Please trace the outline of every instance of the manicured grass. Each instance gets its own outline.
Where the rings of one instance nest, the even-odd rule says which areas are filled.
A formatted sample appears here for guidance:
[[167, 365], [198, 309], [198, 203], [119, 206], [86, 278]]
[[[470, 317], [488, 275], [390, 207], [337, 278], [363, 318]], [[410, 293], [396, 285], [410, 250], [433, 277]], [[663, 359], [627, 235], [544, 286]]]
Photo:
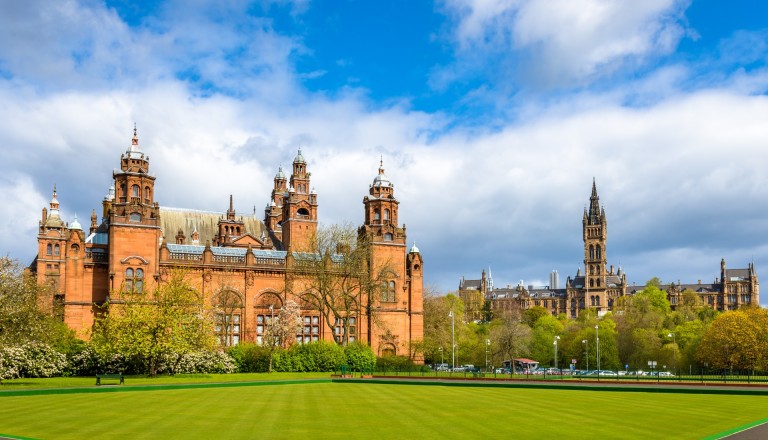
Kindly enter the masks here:
[[[154, 385], [200, 383], [237, 382], [294, 380], [320, 378], [329, 378], [332, 373], [248, 373], [226, 374], [182, 374], [173, 376], [161, 375], [153, 378], [145, 376], [125, 376], [125, 385], [129, 386], [138, 385]], [[95, 376], [89, 377], [67, 377], [45, 378], [25, 378], [9, 380], [4, 380], [0, 386], [0, 393], [7, 390], [22, 389], [47, 388], [89, 387], [94, 385], [96, 381]], [[104, 382], [112, 385], [116, 381]]]
[[91, 394], [0, 396], [0, 434], [36, 438], [302, 438], [501, 438], [662, 438], [699, 439], [765, 418], [766, 397], [758, 396], [641, 393], [503, 388], [487, 388], [349, 383], [309, 383], [237, 387], [131, 391]]

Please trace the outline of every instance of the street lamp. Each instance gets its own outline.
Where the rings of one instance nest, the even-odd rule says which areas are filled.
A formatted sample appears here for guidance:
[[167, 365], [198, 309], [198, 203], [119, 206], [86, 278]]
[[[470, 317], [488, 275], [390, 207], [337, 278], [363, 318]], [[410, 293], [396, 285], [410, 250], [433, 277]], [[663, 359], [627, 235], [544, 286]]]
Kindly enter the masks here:
[[586, 364], [586, 368], [587, 372], [589, 370], [588, 365], [588, 340], [585, 339], [581, 341], [585, 346], [585, 354]]
[[596, 335], [596, 350], [597, 362], [598, 378], [600, 374], [600, 364], [599, 335], [599, 330], [598, 325], [595, 325]]
[[486, 372], [488, 372], [488, 356], [490, 343], [490, 339], [486, 339], [486, 348], [485, 352], [486, 356], [485, 362], [486, 366]]
[[452, 324], [452, 369], [455, 369], [456, 365], [455, 364], [455, 320], [453, 310], [449, 311], [449, 317], [451, 318]]
[[557, 353], [558, 345], [558, 341], [560, 338], [559, 336], [555, 336], [554, 339], [553, 343], [554, 347], [554, 366], [556, 370], [558, 365]]
[[442, 346], [438, 348], [439, 353], [440, 351], [441, 359], [441, 367], [443, 363], [444, 365], [444, 361], [443, 354], [444, 356], [443, 348]]
[[673, 342], [674, 348], [673, 346], [674, 352], [674, 370], [676, 375], [677, 373], [676, 369], [677, 353], [676, 336], [674, 332], [668, 333], [668, 337], [672, 337], [673, 338]]

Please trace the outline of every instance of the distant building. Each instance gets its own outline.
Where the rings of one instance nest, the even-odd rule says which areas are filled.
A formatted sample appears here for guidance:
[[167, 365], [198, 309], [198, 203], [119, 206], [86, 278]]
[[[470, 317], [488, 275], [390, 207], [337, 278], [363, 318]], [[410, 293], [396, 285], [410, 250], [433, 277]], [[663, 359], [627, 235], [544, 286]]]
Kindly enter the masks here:
[[468, 322], [475, 321], [479, 321], [483, 319], [485, 298], [492, 285], [492, 281], [489, 275], [488, 277], [483, 269], [480, 279], [473, 279], [469, 280], [462, 278], [459, 284], [458, 295], [464, 304], [465, 308], [465, 318]]
[[[588, 308], [596, 310], [600, 316], [611, 310], [617, 297], [641, 292], [645, 286], [627, 286], [626, 275], [620, 266], [616, 271], [613, 265], [608, 265], [607, 254], [607, 221], [605, 212], [600, 204], [595, 182], [593, 182], [589, 206], [583, 212], [584, 274], [579, 267], [575, 276], [567, 278], [564, 289], [559, 287], [559, 276], [556, 270], [549, 274], [550, 285], [541, 287], [524, 286], [522, 282], [514, 287], [486, 289], [485, 271], [480, 280], [461, 280], [459, 292], [469, 298], [475, 292], [484, 292], [484, 298], [494, 316], [513, 316], [524, 310], [537, 306], [544, 307], [554, 315], [564, 313], [573, 318], [577, 317], [581, 311]], [[672, 307], [676, 307], [683, 299], [683, 292], [687, 290], [696, 292], [702, 302], [717, 310], [732, 310], [744, 305], [759, 305], [759, 282], [753, 263], [745, 269], [726, 269], [725, 261], [721, 260], [721, 275], [712, 284], [690, 284], [672, 283], [660, 287], [666, 291]], [[473, 309], [483, 309], [483, 306], [474, 306], [478, 301], [473, 297]]]

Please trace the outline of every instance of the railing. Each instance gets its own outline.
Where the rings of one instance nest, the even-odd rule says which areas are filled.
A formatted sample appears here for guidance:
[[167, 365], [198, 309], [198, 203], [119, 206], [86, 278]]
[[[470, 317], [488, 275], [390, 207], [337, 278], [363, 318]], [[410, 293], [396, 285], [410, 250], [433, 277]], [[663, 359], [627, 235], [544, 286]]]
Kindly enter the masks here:
[[285, 259], [283, 258], [274, 258], [260, 257], [256, 257], [255, 259], [255, 263], [259, 265], [272, 265], [276, 266], [285, 265]]
[[86, 259], [90, 259], [94, 262], [107, 262], [108, 260], [108, 255], [107, 253], [99, 252], [94, 252], [86, 250]]
[[170, 261], [171, 260], [196, 261], [202, 261], [203, 256], [199, 254], [193, 254], [183, 253], [171, 252], [169, 256]]
[[215, 255], [213, 256], [213, 260], [214, 262], [225, 263], [244, 263], [245, 261], [245, 257], [243, 256], [216, 255]]
[[[520, 381], [563, 381], [575, 383], [584, 382], [608, 382], [622, 384], [638, 383], [643, 384], [705, 384], [716, 385], [720, 384], [749, 385], [768, 385], [768, 371], [717, 371], [701, 369], [697, 372], [691, 369], [678, 375], [668, 371], [628, 372], [624, 370], [601, 370], [601, 374], [577, 374], [583, 372], [569, 370], [532, 372], [501, 372], [496, 369], [464, 369], [460, 368], [437, 371], [426, 365], [407, 365], [405, 366], [390, 366], [386, 367], [378, 366], [371, 372], [364, 372], [368, 375], [394, 377], [415, 377], [449, 379], [515, 380]], [[363, 373], [352, 371], [348, 373], [358, 378]]]

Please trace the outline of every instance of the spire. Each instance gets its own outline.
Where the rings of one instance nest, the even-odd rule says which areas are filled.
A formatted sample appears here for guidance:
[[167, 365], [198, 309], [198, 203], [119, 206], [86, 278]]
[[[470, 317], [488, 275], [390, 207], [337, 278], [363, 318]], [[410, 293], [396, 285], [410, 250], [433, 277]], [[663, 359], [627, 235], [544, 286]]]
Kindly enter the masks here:
[[299, 164], [299, 163], [303, 164], [306, 163], [301, 151], [301, 148], [299, 148], [298, 151], [298, 153], [293, 162], [295, 164]]
[[54, 184], [52, 198], [50, 202], [51, 214], [53, 214], [54, 210], [58, 213], [59, 205], [59, 203], [57, 199], [57, 193], [56, 184]]
[[592, 192], [590, 198], [590, 204], [588, 214], [588, 220], [589, 224], [596, 225], [600, 223], [602, 217], [602, 213], [599, 202], [599, 197], [597, 193], [596, 185], [594, 177], [593, 178]]

